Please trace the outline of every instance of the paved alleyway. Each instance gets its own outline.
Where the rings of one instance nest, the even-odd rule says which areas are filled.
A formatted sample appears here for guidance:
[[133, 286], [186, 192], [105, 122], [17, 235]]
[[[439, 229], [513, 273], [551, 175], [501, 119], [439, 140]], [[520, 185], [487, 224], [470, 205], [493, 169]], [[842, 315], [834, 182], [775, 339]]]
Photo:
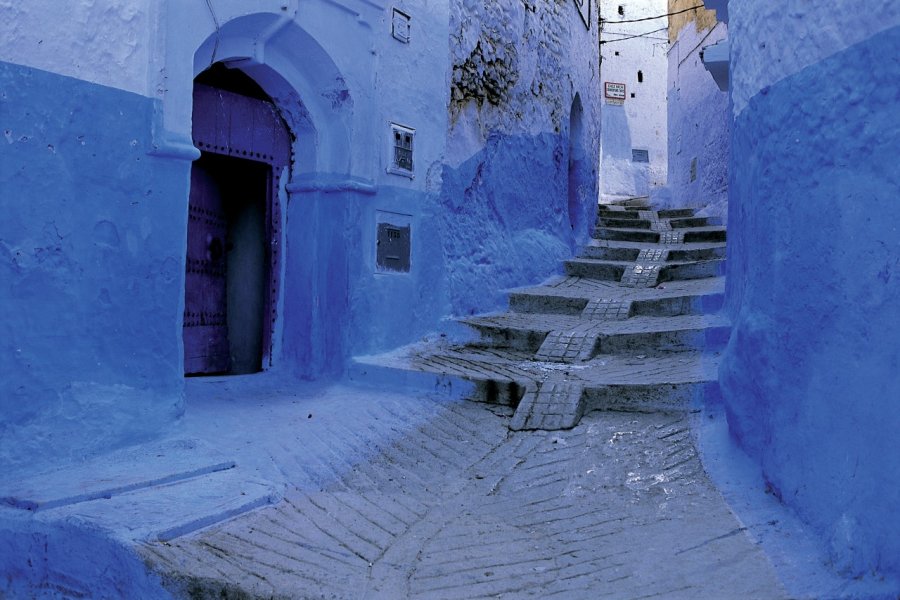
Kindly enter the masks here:
[[[352, 426], [327, 418], [314, 435], [300, 422], [277, 451], [291, 486], [282, 502], [197, 534], [142, 546], [141, 551], [176, 591], [191, 597], [380, 598], [779, 598], [785, 595], [768, 561], [704, 474], [695, 446], [688, 409], [715, 386], [717, 353], [727, 336], [727, 322], [707, 311], [721, 306], [724, 231], [684, 211], [657, 212], [618, 209], [601, 212], [596, 240], [566, 265], [566, 276], [544, 286], [514, 293], [509, 313], [466, 320], [483, 334], [482, 340], [458, 346], [438, 344], [360, 360], [355, 374], [362, 379], [432, 373], [439, 387], [448, 378], [473, 382], [474, 396], [491, 404], [418, 397], [414, 419], [407, 406], [384, 404]], [[372, 432], [405, 419], [395, 438], [371, 451]], [[304, 447], [311, 442], [325, 454]]]
[[[592, 412], [571, 432], [509, 432], [509, 410], [461, 401], [451, 402], [421, 399], [433, 413], [422, 423], [380, 449], [373, 459], [353, 460], [366, 442], [348, 431], [338, 418], [318, 427], [317, 438], [331, 434], [332, 452], [325, 457], [303, 452], [303, 428], [297, 430], [295, 461], [284, 468], [305, 473], [309, 489], [292, 489], [280, 503], [207, 530], [166, 543], [146, 543], [141, 553], [191, 597], [233, 597], [340, 598], [469, 598], [483, 597], [638, 598], [780, 598], [784, 594], [762, 551], [746, 535], [700, 467], [687, 415]], [[402, 405], [381, 406], [383, 419], [401, 418]]]

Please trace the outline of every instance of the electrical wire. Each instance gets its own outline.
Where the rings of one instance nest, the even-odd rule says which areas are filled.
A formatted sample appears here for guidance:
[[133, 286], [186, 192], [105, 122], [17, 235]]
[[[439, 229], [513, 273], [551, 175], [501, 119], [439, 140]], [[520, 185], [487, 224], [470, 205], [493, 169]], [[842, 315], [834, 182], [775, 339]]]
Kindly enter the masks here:
[[214, 45], [209, 66], [211, 67], [214, 63], [218, 48], [220, 39], [220, 25], [212, 5], [211, 0], [205, 0], [215, 25], [215, 36]]
[[603, 23], [634, 23], [663, 18], [684, 13], [693, 10], [706, 8], [703, 4], [701, 4], [688, 8], [656, 16], [629, 20], [614, 20], [601, 18], [601, 28]]
[[[601, 45], [611, 43], [619, 42], [628, 40], [638, 38], [646, 37], [654, 33], [657, 33], [662, 31], [666, 31], [669, 27], [666, 27], [655, 30], [618, 39], [612, 40], [601, 40], [600, 43]], [[624, 35], [620, 34], [612, 32], [617, 35]], [[655, 39], [661, 39], [660, 37]]]

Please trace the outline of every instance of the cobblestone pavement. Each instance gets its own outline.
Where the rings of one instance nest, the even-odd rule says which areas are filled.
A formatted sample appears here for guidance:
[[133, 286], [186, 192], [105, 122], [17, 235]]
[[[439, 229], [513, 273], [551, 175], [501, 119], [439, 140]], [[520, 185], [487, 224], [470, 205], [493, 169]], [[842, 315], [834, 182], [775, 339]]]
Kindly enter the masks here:
[[[297, 443], [296, 462], [282, 468], [302, 472], [306, 487], [289, 489], [282, 502], [171, 542], [142, 544], [140, 552], [178, 594], [192, 598], [664, 598], [780, 598], [786, 596], [765, 556], [730, 511], [704, 473], [696, 451], [688, 414], [591, 412], [569, 431], [510, 432], [510, 408], [423, 398], [415, 401], [430, 404], [429, 415], [363, 460], [353, 460], [360, 445], [372, 443], [335, 421], [331, 452], [303, 453], [303, 430], [281, 444]], [[403, 411], [403, 406], [386, 406], [385, 411]]]

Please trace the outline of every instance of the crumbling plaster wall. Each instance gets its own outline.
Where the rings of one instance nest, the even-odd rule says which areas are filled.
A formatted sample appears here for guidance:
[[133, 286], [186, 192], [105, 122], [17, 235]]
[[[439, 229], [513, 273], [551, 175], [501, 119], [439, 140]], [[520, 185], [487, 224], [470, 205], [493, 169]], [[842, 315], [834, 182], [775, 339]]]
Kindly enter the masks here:
[[727, 305], [734, 329], [719, 372], [732, 435], [761, 463], [770, 491], [809, 522], [829, 549], [835, 566], [848, 577], [900, 577], [900, 455], [897, 451], [897, 433], [900, 429], [900, 349], [900, 239], [898, 235], [900, 179], [900, 127], [897, 119], [900, 79], [900, 6], [889, 0], [860, 4], [843, 0], [824, 7], [798, 0], [776, 3], [736, 0], [730, 1], [731, 77], [734, 115], [730, 177]]
[[[598, 156], [598, 44], [596, 22], [587, 30], [574, 2], [559, 0], [521, 0], [499, 3], [488, 0], [455, 0], [450, 7], [450, 83], [449, 130], [438, 212], [451, 311], [458, 315], [502, 307], [505, 288], [536, 282], [559, 270], [558, 261], [569, 254], [576, 243], [585, 239], [595, 211], [597, 195], [597, 164], [574, 165], [577, 200], [570, 211], [568, 175], [571, 155]], [[583, 108], [581, 139], [570, 140], [570, 111], [577, 93]]]

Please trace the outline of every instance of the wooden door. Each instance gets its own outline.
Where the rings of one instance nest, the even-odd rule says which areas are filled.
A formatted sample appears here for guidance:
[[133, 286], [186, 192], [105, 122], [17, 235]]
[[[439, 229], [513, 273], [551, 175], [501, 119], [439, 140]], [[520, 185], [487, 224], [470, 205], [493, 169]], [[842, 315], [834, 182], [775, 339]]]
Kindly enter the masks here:
[[229, 368], [229, 346], [227, 320], [226, 274], [227, 270], [225, 244], [227, 232], [227, 221], [224, 209], [222, 194], [215, 177], [207, 162], [202, 157], [192, 164], [186, 265], [185, 302], [183, 329], [185, 374], [206, 374], [227, 372]]
[[[290, 165], [291, 149], [290, 133], [271, 102], [218, 88], [195, 83], [192, 139], [202, 155], [192, 166], [186, 270], [184, 326], [185, 374], [206, 374], [231, 372], [236, 354], [230, 346], [232, 342], [240, 344], [245, 337], [236, 332], [229, 338], [229, 320], [227, 247], [230, 223], [228, 215], [234, 213], [235, 195], [242, 190], [258, 190], [262, 198], [266, 246], [259, 270], [262, 281], [254, 280], [253, 285], [261, 287], [265, 306], [254, 314], [238, 314], [237, 319], [258, 319], [261, 338], [259, 368], [267, 368], [271, 363], [271, 350], [278, 294], [280, 289], [281, 210], [278, 194], [280, 173]], [[266, 167], [264, 179], [259, 180], [250, 164]], [[254, 181], [263, 181], [260, 186], [251, 186], [241, 177], [252, 172]], [[223, 160], [236, 161], [229, 168]], [[244, 282], [232, 282], [232, 288]]]

